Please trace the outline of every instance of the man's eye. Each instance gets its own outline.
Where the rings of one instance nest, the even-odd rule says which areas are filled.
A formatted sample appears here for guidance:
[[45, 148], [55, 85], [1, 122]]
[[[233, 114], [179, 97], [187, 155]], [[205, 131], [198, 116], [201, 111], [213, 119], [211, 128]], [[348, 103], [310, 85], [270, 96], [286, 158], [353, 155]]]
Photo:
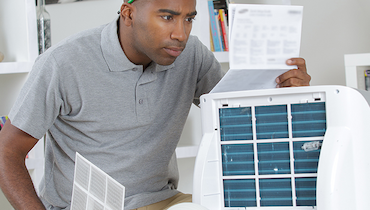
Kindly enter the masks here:
[[164, 16], [160, 16], [165, 20], [171, 20], [174, 18], [170, 15], [166, 15]]
[[191, 23], [196, 19], [193, 17], [188, 17], [190, 18], [186, 18], [186, 21]]

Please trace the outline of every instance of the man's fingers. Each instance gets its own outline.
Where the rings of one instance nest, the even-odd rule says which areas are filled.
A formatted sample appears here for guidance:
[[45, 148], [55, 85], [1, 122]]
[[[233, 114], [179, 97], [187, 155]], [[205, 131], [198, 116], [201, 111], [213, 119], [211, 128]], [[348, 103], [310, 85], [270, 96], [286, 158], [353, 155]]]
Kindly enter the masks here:
[[296, 65], [305, 66], [306, 62], [305, 63], [305, 59], [301, 58], [291, 58], [287, 60], [286, 63], [288, 65]]
[[292, 69], [279, 76], [276, 81], [277, 83], [277, 87], [289, 87], [304, 86], [308, 86], [311, 79], [311, 76], [306, 73], [303, 69]]
[[298, 69], [303, 70], [305, 72], [307, 72], [306, 68], [306, 64], [305, 59], [301, 58], [290, 58], [292, 59], [288, 59], [286, 62], [287, 65], [296, 65]]

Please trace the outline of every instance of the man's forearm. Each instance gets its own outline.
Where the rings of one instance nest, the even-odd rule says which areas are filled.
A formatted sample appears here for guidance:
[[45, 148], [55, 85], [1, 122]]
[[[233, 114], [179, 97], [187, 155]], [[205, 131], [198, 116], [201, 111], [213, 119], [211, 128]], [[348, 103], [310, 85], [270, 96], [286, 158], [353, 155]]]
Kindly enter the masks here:
[[24, 209], [31, 210], [35, 209], [39, 210], [41, 209], [45, 209], [36, 192], [32, 182], [31, 178], [25, 165], [24, 159], [19, 157], [15, 158], [17, 155], [13, 154], [16, 152], [3, 149], [2, 148], [0, 156], [0, 186], [4, 194], [8, 200], [15, 209]]

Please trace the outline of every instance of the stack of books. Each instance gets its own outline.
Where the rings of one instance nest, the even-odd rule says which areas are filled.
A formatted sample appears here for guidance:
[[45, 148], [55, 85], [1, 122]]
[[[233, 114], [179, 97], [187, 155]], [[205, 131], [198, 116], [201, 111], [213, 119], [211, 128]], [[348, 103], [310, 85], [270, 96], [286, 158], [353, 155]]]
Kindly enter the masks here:
[[228, 12], [226, 0], [208, 0], [208, 4], [210, 19], [211, 35], [210, 33], [211, 39], [211, 50], [215, 52], [229, 51], [228, 28]]

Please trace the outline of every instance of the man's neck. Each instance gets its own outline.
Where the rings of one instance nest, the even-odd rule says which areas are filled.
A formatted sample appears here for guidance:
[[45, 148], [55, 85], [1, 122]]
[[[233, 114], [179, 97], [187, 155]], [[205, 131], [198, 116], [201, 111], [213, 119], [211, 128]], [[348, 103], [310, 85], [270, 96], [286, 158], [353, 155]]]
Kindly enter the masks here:
[[[121, 22], [121, 18], [120, 17], [117, 21], [117, 34], [121, 48], [125, 54], [128, 59], [129, 60], [136, 65], [142, 65], [144, 70], [150, 65], [152, 61], [146, 62], [139, 62], [135, 61], [134, 57], [134, 53], [130, 53], [129, 49], [132, 48], [132, 47], [129, 42], [126, 41], [130, 40], [130, 36], [126, 36], [128, 35], [124, 33], [127, 31], [123, 31], [120, 27]], [[131, 51], [134, 52], [134, 50]], [[127, 49], [127, 53], [126, 51]]]

